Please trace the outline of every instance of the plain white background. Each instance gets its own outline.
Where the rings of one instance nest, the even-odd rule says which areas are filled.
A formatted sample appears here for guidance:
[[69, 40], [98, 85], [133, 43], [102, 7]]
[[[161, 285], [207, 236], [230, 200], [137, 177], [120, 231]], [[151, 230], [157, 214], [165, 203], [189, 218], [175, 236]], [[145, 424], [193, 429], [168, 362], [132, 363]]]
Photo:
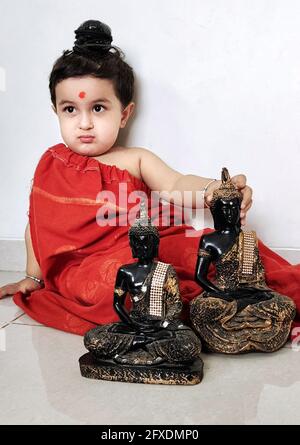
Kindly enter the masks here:
[[300, 130], [300, 2], [296, 0], [173, 0], [0, 0], [0, 115], [1, 129], [0, 198], [1, 202], [0, 239], [23, 239], [29, 203], [30, 181], [39, 158], [48, 147], [62, 141], [56, 117], [51, 107], [48, 85], [48, 77], [54, 62], [64, 49], [72, 49], [75, 29], [86, 19], [99, 19], [111, 27], [115, 44], [125, 52], [127, 60], [135, 70], [137, 87], [135, 116], [128, 129], [127, 145], [146, 147], [157, 154], [177, 171], [209, 177], [218, 177], [223, 166], [227, 166], [231, 174], [245, 173], [254, 191], [254, 204], [249, 214], [247, 228], [256, 230], [260, 238], [271, 247], [300, 248], [299, 210]]

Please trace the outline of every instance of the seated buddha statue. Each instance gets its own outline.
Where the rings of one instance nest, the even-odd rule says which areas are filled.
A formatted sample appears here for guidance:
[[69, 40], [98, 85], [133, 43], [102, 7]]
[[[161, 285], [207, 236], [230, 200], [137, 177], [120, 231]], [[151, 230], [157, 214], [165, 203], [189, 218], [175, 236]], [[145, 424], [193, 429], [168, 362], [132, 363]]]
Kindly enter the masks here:
[[[162, 364], [172, 366], [193, 363], [197, 358], [200, 362], [201, 342], [193, 330], [183, 324], [179, 317], [182, 309], [182, 305], [176, 272], [172, 265], [153, 259], [158, 256], [159, 234], [157, 227], [151, 224], [151, 220], [147, 214], [144, 202], [142, 200], [140, 210], [140, 215], [129, 229], [129, 241], [133, 258], [137, 258], [136, 262], [123, 265], [117, 270], [113, 300], [114, 308], [120, 318], [119, 322], [98, 326], [88, 331], [84, 337], [84, 344], [96, 361], [101, 362], [108, 360], [120, 365], [151, 366]], [[127, 311], [125, 303], [127, 295], [131, 301], [131, 309]]]
[[[195, 273], [195, 279], [203, 289], [202, 293], [191, 302], [190, 311], [190, 316], [193, 327], [200, 336], [206, 349], [210, 351], [233, 354], [253, 351], [274, 352], [284, 345], [288, 338], [292, 321], [295, 316], [295, 304], [289, 297], [282, 295], [268, 287], [265, 281], [264, 268], [259, 254], [257, 237], [255, 231], [242, 231], [240, 223], [240, 208], [242, 196], [232, 183], [227, 168], [222, 169], [222, 184], [213, 194], [210, 209], [213, 217], [215, 231], [205, 235], [200, 239], [197, 263]], [[215, 264], [215, 278], [213, 283], [208, 278], [208, 274], [211, 263]]]

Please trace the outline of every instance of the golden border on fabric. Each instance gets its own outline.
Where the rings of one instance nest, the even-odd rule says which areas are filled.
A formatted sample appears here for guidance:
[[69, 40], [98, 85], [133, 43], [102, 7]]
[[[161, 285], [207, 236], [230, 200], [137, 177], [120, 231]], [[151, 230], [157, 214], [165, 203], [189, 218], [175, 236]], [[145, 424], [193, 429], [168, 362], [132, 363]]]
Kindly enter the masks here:
[[88, 198], [79, 198], [63, 197], [54, 195], [36, 186], [33, 186], [33, 191], [49, 199], [49, 200], [63, 204], [73, 204], [87, 206], [99, 206], [99, 204], [104, 204], [108, 207], [112, 208], [116, 210], [120, 210], [126, 212], [126, 208], [121, 207], [109, 202], [106, 200], [95, 200]]

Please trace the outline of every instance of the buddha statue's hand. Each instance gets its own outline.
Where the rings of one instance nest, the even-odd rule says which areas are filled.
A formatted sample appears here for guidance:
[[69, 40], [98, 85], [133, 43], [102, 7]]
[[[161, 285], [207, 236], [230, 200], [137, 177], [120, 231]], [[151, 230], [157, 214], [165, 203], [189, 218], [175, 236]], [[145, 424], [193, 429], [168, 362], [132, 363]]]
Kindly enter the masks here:
[[209, 291], [207, 294], [207, 296], [211, 297], [218, 298], [228, 301], [233, 301], [234, 299], [231, 294], [224, 291], [217, 292], [213, 292]]
[[227, 290], [225, 293], [225, 294], [228, 298], [235, 299], [239, 299], [247, 297], [250, 297], [256, 294], [257, 293], [257, 289], [249, 287], [240, 287], [242, 288], [238, 288], [231, 290]]
[[253, 294], [257, 293], [258, 289], [254, 287], [250, 287], [244, 286], [237, 289], [237, 291], [239, 291], [240, 293], [240, 291], [244, 292], [248, 294]]
[[146, 323], [136, 322], [135, 320], [134, 325], [138, 332], [143, 333], [153, 333], [163, 328], [160, 327], [159, 320], [158, 322]]

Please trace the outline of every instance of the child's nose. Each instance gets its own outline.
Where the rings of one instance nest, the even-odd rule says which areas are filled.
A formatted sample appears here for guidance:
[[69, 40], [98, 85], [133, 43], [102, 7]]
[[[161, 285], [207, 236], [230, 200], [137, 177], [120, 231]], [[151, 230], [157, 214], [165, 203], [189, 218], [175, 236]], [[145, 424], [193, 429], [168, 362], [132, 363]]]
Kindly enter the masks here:
[[88, 129], [93, 127], [93, 123], [92, 116], [88, 113], [82, 113], [80, 120], [80, 128], [83, 129]]

